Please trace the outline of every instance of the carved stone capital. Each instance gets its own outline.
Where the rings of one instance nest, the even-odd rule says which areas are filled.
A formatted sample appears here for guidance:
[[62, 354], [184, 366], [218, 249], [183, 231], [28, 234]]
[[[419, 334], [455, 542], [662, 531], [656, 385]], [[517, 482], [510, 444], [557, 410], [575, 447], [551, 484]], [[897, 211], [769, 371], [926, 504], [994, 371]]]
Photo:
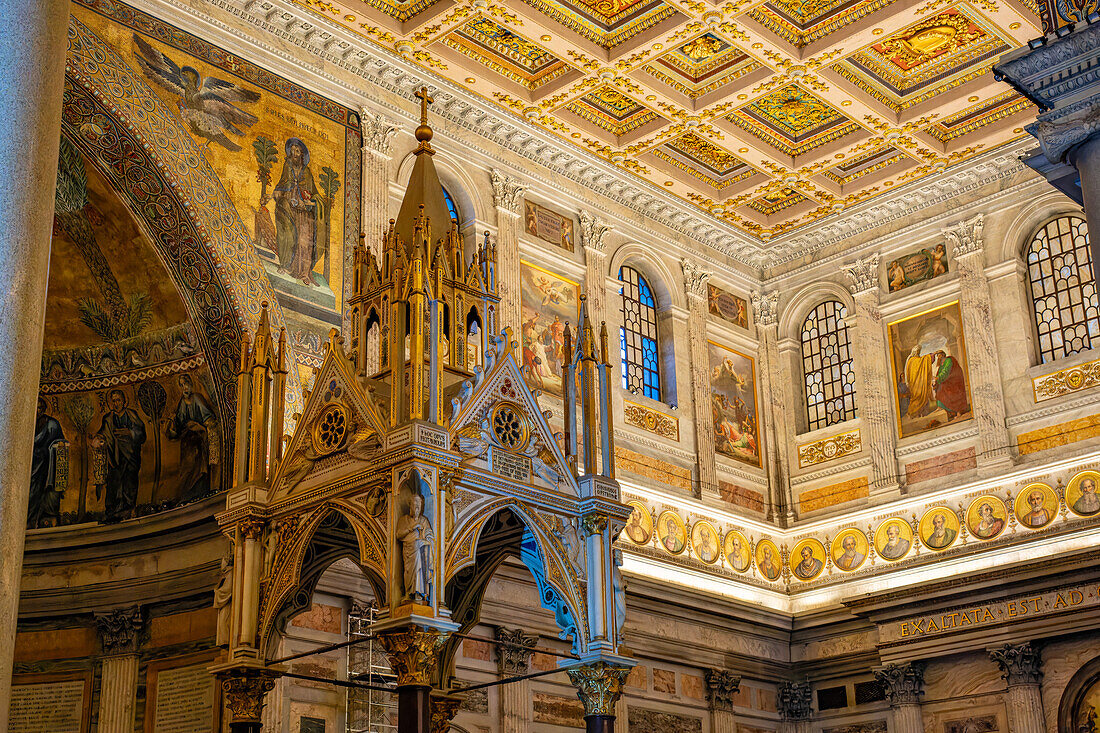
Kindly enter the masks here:
[[812, 702], [811, 687], [809, 681], [782, 681], [777, 688], [777, 710], [782, 719], [786, 721], [800, 721], [809, 720], [812, 716]]
[[943, 230], [944, 237], [954, 257], [959, 258], [974, 254], [979, 254], [983, 251], [984, 245], [983, 236], [984, 216], [980, 214], [970, 219]]
[[738, 693], [742, 677], [727, 670], [707, 669], [704, 676], [707, 687], [707, 698], [711, 709], [721, 711], [732, 711], [734, 706], [734, 696]]
[[1040, 650], [1029, 642], [1016, 645], [1007, 644], [1001, 647], [989, 650], [990, 658], [997, 663], [1008, 686], [1021, 685], [1038, 685], [1043, 675], [1041, 670], [1042, 662]]
[[490, 173], [495, 206], [509, 213], [518, 215], [521, 203], [527, 187], [517, 181], [513, 177], [493, 168]]
[[254, 541], [260, 540], [263, 536], [265, 527], [265, 523], [261, 520], [253, 518], [249, 518], [241, 522], [240, 528], [243, 539]]
[[384, 631], [378, 635], [379, 642], [388, 655], [391, 668], [397, 679], [397, 686], [431, 686], [431, 680], [438, 661], [438, 652], [447, 637], [434, 629], [409, 628], [398, 630]]
[[878, 252], [841, 267], [851, 281], [849, 288], [853, 295], [877, 290], [879, 283], [878, 273], [880, 256]]
[[766, 293], [760, 292], [753, 292], [750, 297], [755, 321], [758, 326], [769, 326], [777, 323], [778, 315], [778, 304], [779, 292]]
[[581, 520], [581, 528], [585, 536], [602, 533], [608, 526], [608, 518], [606, 515], [593, 512], [583, 516]]
[[537, 636], [525, 633], [522, 629], [508, 629], [504, 627], [497, 627], [495, 635], [498, 642], [497, 649], [499, 673], [503, 676], [520, 676], [528, 673], [533, 650], [538, 640]]
[[448, 733], [451, 729], [451, 723], [464, 700], [464, 696], [445, 694], [432, 694], [429, 699], [430, 733]]
[[383, 116], [372, 112], [366, 108], [361, 108], [360, 116], [363, 139], [363, 147], [380, 156], [385, 157], [392, 155], [392, 149], [390, 138], [396, 133], [396, 126]]
[[681, 264], [685, 280], [685, 290], [688, 296], [700, 299], [705, 299], [707, 292], [707, 281], [712, 277], [713, 273], [703, 269], [700, 265], [693, 261], [683, 257]]
[[96, 613], [94, 617], [102, 648], [104, 654], [135, 654], [140, 644], [141, 633], [144, 627], [144, 618], [139, 605], [127, 608], [117, 609], [103, 613]]
[[614, 665], [602, 661], [567, 671], [585, 710], [585, 716], [600, 715], [614, 715], [615, 705], [622, 693], [623, 684], [630, 671], [628, 667]]
[[261, 723], [266, 694], [273, 689], [279, 674], [271, 669], [245, 668], [228, 670], [220, 674], [225, 701], [233, 723]]
[[923, 693], [925, 662], [919, 661], [900, 665], [896, 664], [887, 665], [875, 671], [876, 678], [883, 684], [888, 699], [892, 706], [918, 704]]
[[601, 255], [606, 255], [606, 234], [613, 228], [597, 216], [587, 211], [582, 211], [579, 216], [582, 242], [587, 254], [591, 252]]

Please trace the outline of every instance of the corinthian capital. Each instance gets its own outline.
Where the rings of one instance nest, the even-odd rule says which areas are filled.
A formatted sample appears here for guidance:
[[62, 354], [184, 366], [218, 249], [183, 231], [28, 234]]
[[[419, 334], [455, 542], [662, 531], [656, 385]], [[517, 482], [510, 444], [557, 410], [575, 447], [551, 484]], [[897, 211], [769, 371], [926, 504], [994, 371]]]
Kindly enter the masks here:
[[874, 290], [878, 288], [878, 270], [880, 257], [879, 253], [874, 253], [841, 268], [851, 281], [849, 288], [853, 295]]
[[104, 654], [131, 654], [136, 653], [142, 631], [144, 627], [144, 618], [139, 606], [114, 610], [104, 613], [96, 613], [94, 618]]
[[778, 300], [779, 292], [766, 293], [760, 292], [753, 292], [750, 297], [754, 315], [754, 320], [758, 326], [769, 326], [777, 323]]
[[500, 673], [505, 676], [517, 676], [527, 674], [529, 670], [529, 665], [533, 650], [538, 640], [537, 636], [527, 634], [521, 629], [508, 629], [504, 627], [498, 627], [496, 631], [498, 662]]
[[685, 289], [688, 295], [697, 298], [704, 298], [706, 295], [706, 285], [708, 280], [712, 277], [713, 273], [703, 269], [700, 265], [693, 261], [683, 257], [681, 264], [685, 280]]
[[490, 173], [495, 206], [513, 214], [518, 214], [521, 202], [527, 187], [513, 178], [513, 177], [493, 168]]
[[923, 693], [925, 663], [917, 661], [901, 665], [891, 664], [875, 671], [876, 678], [883, 684], [888, 698], [892, 706], [911, 704], [918, 704]]
[[984, 246], [983, 235], [984, 217], [980, 214], [970, 219], [943, 230], [943, 234], [948, 245], [951, 249], [953, 256], [957, 258], [967, 255], [982, 252]]
[[799, 682], [784, 681], [779, 683], [777, 690], [777, 708], [782, 720], [791, 721], [809, 720], [812, 716], [812, 699], [810, 683], [805, 681]]
[[990, 657], [998, 664], [1009, 686], [1020, 685], [1038, 685], [1042, 677], [1041, 668], [1042, 664], [1040, 651], [1029, 642], [1016, 645], [1007, 644], [1002, 647], [989, 650]]
[[622, 693], [623, 684], [629, 673], [629, 668], [600, 661], [592, 664], [568, 670], [569, 677], [577, 690], [578, 697], [583, 704], [586, 716], [597, 715], [613, 715], [615, 705]]
[[387, 157], [392, 154], [390, 139], [396, 132], [396, 127], [386, 118], [380, 114], [375, 114], [365, 107], [360, 109], [360, 116], [363, 138], [363, 146], [374, 152]]
[[711, 709], [722, 711], [732, 711], [734, 706], [734, 697], [739, 691], [742, 676], [725, 670], [709, 669], [705, 673], [705, 679], [707, 687], [707, 696]]
[[606, 244], [605, 237], [612, 227], [595, 215], [587, 211], [582, 211], [579, 218], [581, 227], [582, 243], [586, 250], [591, 250], [601, 254], [606, 253]]

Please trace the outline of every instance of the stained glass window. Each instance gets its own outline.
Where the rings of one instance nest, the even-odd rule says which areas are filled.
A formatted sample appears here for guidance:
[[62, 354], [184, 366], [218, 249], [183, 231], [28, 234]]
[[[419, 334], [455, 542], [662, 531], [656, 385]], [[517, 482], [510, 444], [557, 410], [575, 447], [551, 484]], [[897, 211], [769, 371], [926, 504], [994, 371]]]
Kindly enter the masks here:
[[1049, 222], [1038, 230], [1027, 251], [1026, 257], [1041, 360], [1044, 363], [1090, 349], [1100, 330], [1096, 293], [1086, 221], [1078, 216], [1063, 216]]
[[855, 386], [848, 331], [845, 321], [846, 309], [840, 301], [825, 301], [812, 310], [803, 323], [801, 337], [808, 429], [813, 430], [846, 421], [856, 417]]
[[445, 202], [451, 219], [457, 221], [461, 224], [461, 220], [457, 206], [452, 196], [447, 189], [443, 186], [443, 193]]
[[621, 357], [623, 368], [623, 387], [633, 393], [660, 400], [661, 394], [656, 303], [650, 285], [639, 272], [627, 266], [622, 266], [618, 274], [623, 285], [620, 291], [623, 326], [620, 330]]

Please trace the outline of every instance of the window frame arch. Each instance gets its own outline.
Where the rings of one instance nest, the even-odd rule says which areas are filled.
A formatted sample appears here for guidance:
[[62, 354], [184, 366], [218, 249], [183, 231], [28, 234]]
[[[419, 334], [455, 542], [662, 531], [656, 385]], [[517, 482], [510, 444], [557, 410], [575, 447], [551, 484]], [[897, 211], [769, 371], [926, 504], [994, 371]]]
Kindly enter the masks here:
[[[660, 317], [659, 303], [656, 292], [645, 272], [630, 262], [623, 262], [618, 269], [617, 276], [620, 283], [619, 296], [619, 309], [621, 317], [620, 334], [620, 350], [622, 387], [633, 394], [643, 396], [656, 401], [663, 401], [666, 393], [664, 375], [666, 370], [662, 368], [662, 338], [660, 332]], [[629, 328], [628, 311], [634, 311], [636, 327]], [[627, 271], [635, 277], [633, 281], [624, 280], [624, 275]], [[634, 376], [630, 373], [633, 367], [641, 373]], [[627, 342], [632, 334], [635, 343]], [[647, 341], [651, 343], [647, 355]]]
[[[1060, 212], [1034, 228], [1022, 248], [1021, 255], [1025, 271], [1026, 288], [1033, 332], [1036, 338], [1036, 354], [1039, 364], [1049, 364], [1093, 349], [1100, 345], [1100, 301], [1097, 297], [1087, 221], [1080, 212]], [[1072, 317], [1067, 326], [1065, 317], [1068, 313]], [[1064, 232], [1060, 222], [1067, 222]], [[1074, 261], [1066, 264], [1067, 255]], [[1058, 245], [1058, 252], [1052, 246], [1056, 241]], [[1073, 334], [1067, 340], [1067, 334], [1071, 329]], [[1072, 267], [1072, 274], [1064, 273]]]
[[[859, 416], [852, 336], [850, 332], [848, 304], [839, 298], [827, 296], [808, 308], [798, 325], [798, 338], [804, 415], [807, 432], [828, 428], [855, 419]], [[808, 335], [808, 324], [821, 318], [829, 329], [823, 331], [819, 325], [814, 336]], [[814, 375], [821, 389], [811, 392], [811, 379]], [[839, 414], [833, 413], [830, 405], [840, 400]], [[827, 352], [828, 346], [835, 346], [836, 356], [831, 358]], [[822, 343], [822, 338], [835, 338], [835, 344]], [[818, 394], [820, 399], [811, 401]]]

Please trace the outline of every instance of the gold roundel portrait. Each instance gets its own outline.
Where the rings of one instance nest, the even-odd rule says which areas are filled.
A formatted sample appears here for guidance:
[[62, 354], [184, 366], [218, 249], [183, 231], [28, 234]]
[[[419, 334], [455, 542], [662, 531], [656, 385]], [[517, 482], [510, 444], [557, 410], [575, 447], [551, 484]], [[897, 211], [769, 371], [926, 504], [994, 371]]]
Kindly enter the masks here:
[[960, 524], [956, 513], [947, 507], [939, 506], [928, 510], [921, 518], [919, 524], [919, 534], [922, 544], [933, 551], [943, 551], [952, 545], [958, 537], [960, 529]]
[[717, 532], [709, 522], [703, 521], [697, 521], [692, 528], [691, 536], [694, 553], [698, 559], [707, 564], [712, 564], [718, 561], [720, 555], [719, 536]]
[[1065, 490], [1065, 498], [1067, 506], [1075, 515], [1083, 517], [1091, 517], [1100, 513], [1100, 473], [1091, 470], [1080, 472], [1071, 479]]
[[670, 553], [678, 555], [685, 550], [687, 541], [685, 525], [681, 518], [674, 511], [666, 510], [659, 515], [657, 522], [657, 535], [661, 546]]
[[875, 533], [874, 539], [876, 551], [880, 557], [891, 562], [901, 560], [911, 549], [913, 539], [912, 530], [908, 522], [898, 517], [894, 517], [880, 524]]
[[974, 500], [967, 509], [966, 516], [967, 528], [974, 537], [981, 540], [990, 540], [1002, 533], [1005, 527], [1007, 518], [1004, 503], [1001, 499], [988, 495], [983, 495]]
[[751, 561], [749, 540], [739, 531], [733, 530], [726, 534], [723, 547], [723, 553], [732, 569], [742, 573], [748, 571]]
[[761, 573], [766, 579], [773, 581], [780, 579], [782, 571], [782, 559], [778, 549], [774, 543], [770, 540], [765, 539], [757, 543], [756, 550], [756, 560], [757, 566]]
[[652, 536], [653, 525], [652, 516], [647, 507], [638, 501], [633, 500], [626, 503], [633, 509], [624, 529], [624, 533], [631, 542], [640, 545], [647, 544]]
[[1028, 485], [1019, 491], [1014, 502], [1014, 511], [1017, 519], [1021, 525], [1030, 529], [1040, 529], [1051, 523], [1057, 515], [1059, 504], [1057, 496], [1051, 487], [1044, 483], [1039, 482]]
[[825, 563], [825, 547], [820, 541], [811, 538], [800, 541], [794, 547], [791, 557], [791, 571], [799, 580], [810, 581], [816, 578], [823, 570]]
[[832, 543], [831, 551], [834, 564], [842, 571], [849, 572], [857, 570], [865, 562], [868, 552], [868, 542], [865, 534], [861, 530], [849, 528], [839, 533]]

